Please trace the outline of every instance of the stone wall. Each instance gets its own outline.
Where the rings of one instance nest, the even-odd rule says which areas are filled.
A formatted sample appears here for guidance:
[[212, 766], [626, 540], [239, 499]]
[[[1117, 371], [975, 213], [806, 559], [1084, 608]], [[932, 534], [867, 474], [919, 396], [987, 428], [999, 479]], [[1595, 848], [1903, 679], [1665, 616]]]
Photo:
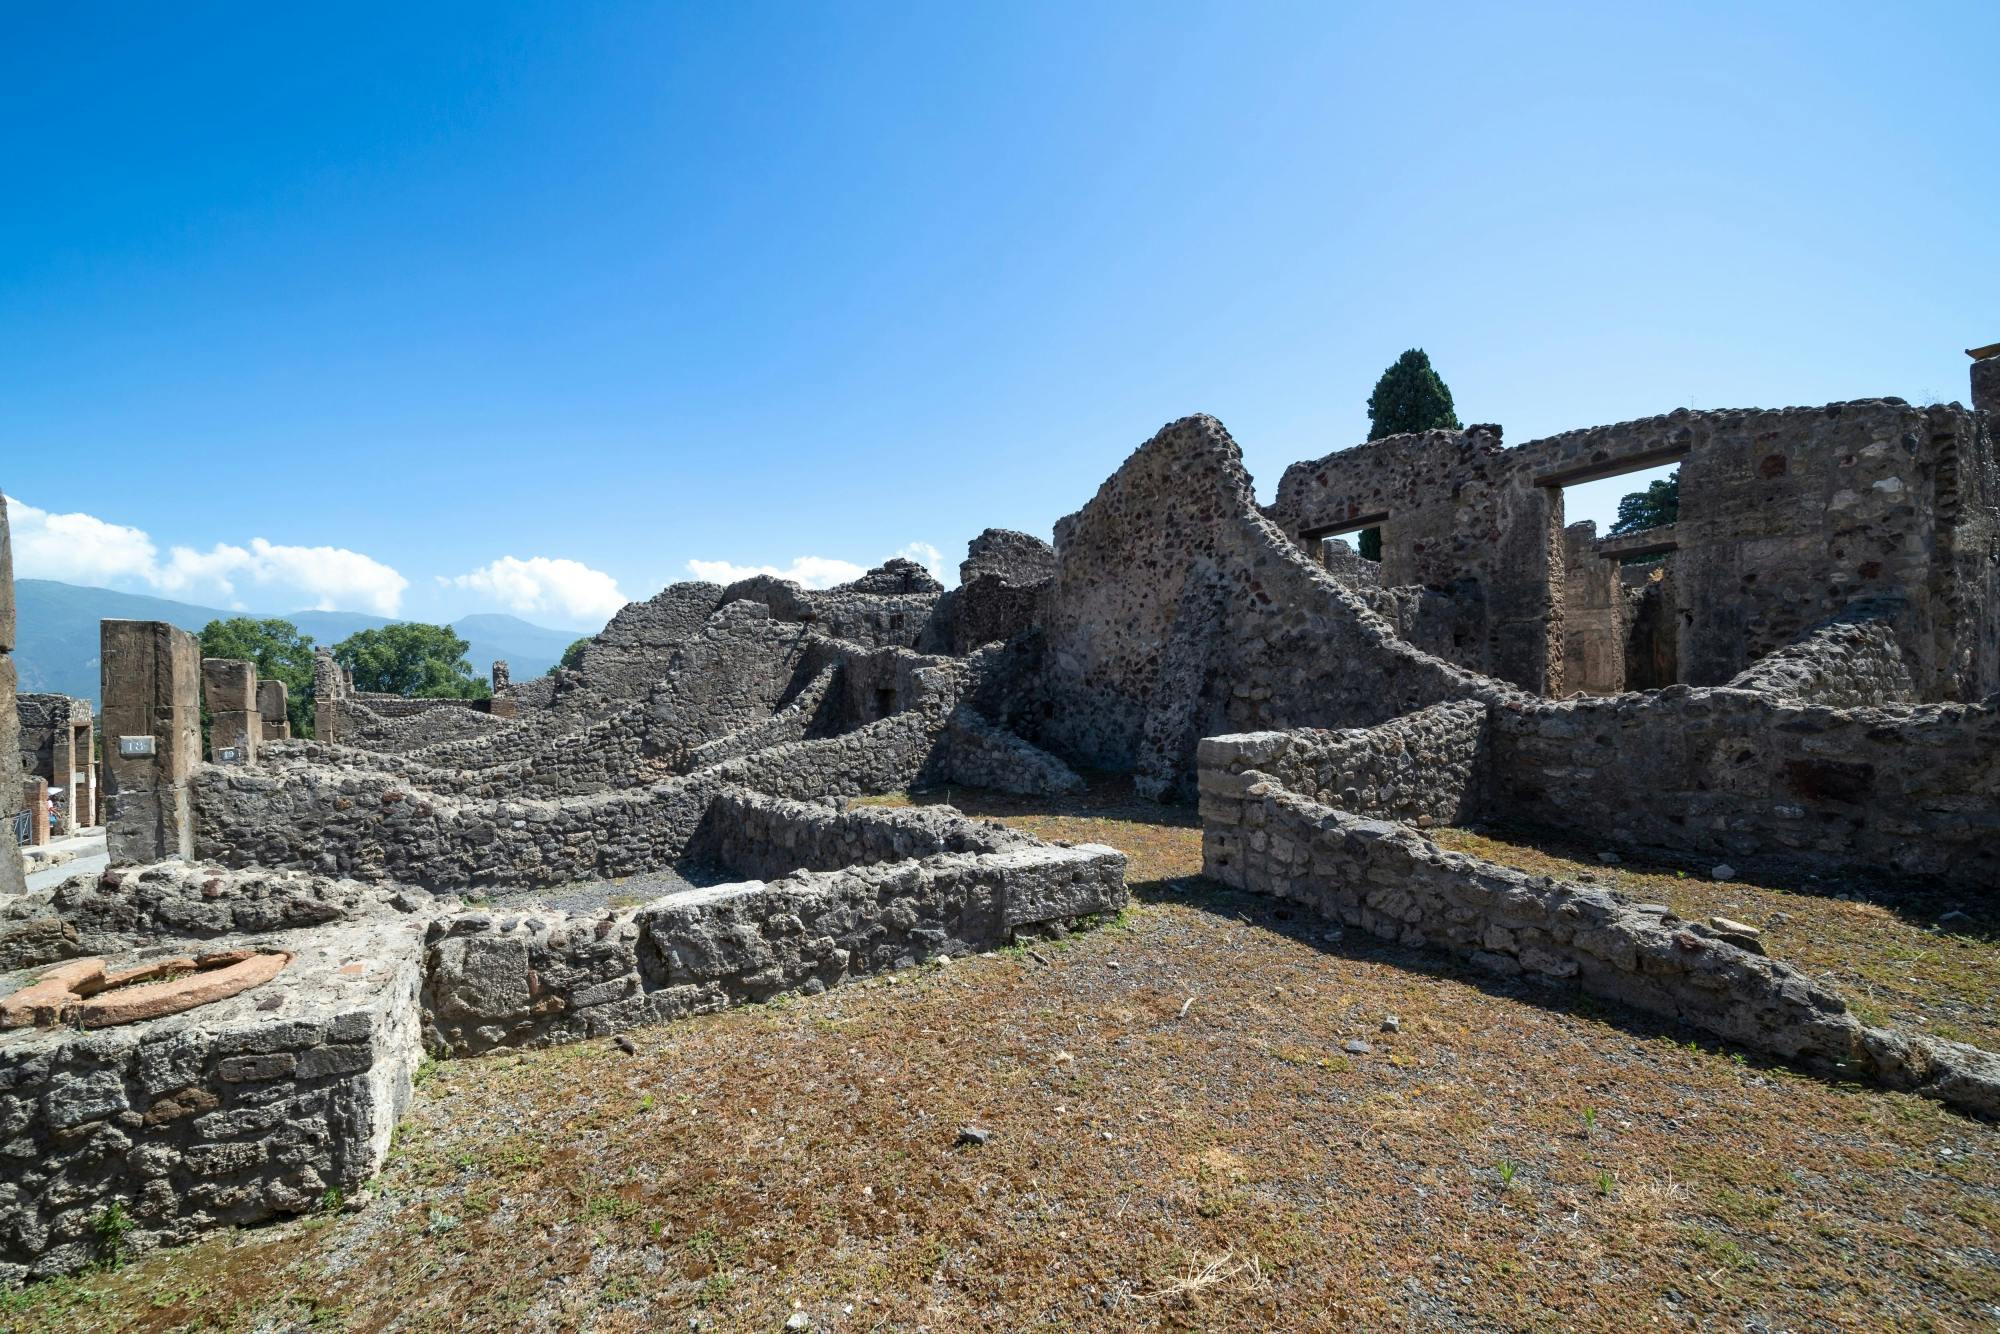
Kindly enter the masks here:
[[1917, 692], [1895, 637], [1894, 609], [1865, 603], [1856, 605], [1745, 671], [1728, 683], [1731, 688], [1756, 691], [1798, 704], [1814, 704], [1837, 708], [1871, 707], [1915, 702]]
[[[1065, 848], [1036, 844], [994, 852], [951, 852], [690, 891], [596, 917], [475, 913], [437, 919], [430, 929], [424, 1002], [427, 1043], [435, 1052], [468, 1055], [502, 1047], [549, 1045], [790, 993], [813, 994], [860, 976], [1002, 946], [1020, 934], [1044, 931], [1124, 907], [1123, 854], [1094, 845]], [[802, 844], [841, 837], [830, 831], [799, 838]]]
[[[15, 705], [18, 676], [13, 657], [16, 634], [16, 607], [7, 508], [4, 495], [0, 495], [0, 811], [11, 817], [17, 808], [13, 799], [20, 787], [18, 760], [21, 750], [19, 720]], [[23, 892], [25, 881], [22, 857], [16, 844], [10, 818], [4, 836], [0, 836], [0, 897]]]
[[798, 871], [820, 871], [955, 853], [991, 853], [1040, 846], [1036, 840], [995, 823], [972, 821], [948, 806], [901, 809], [867, 806], [840, 809], [825, 804], [775, 798], [740, 789], [724, 789], [717, 794], [690, 843], [689, 855], [731, 874], [769, 879]]
[[[1273, 777], [1291, 791], [1360, 816], [1414, 821], [1424, 827], [1468, 821], [1481, 811], [1486, 780], [1487, 708], [1477, 701], [1456, 701], [1421, 710], [1372, 728], [1332, 731], [1313, 729], [1243, 734], [1203, 739], [1200, 751], [1203, 784], [1219, 771], [1234, 773], [1253, 768]], [[1211, 808], [1203, 787], [1203, 811]]]
[[1571, 432], [1505, 450], [1490, 429], [1393, 437], [1290, 467], [1272, 512], [1287, 532], [1314, 549], [1324, 531], [1382, 517], [1384, 583], [1470, 590], [1456, 634], [1470, 640], [1452, 659], [1544, 694], [1563, 682], [1561, 646], [1542, 632], [1567, 617], [1560, 530], [1562, 486], [1678, 459], [1681, 463], [1676, 596], [1681, 621], [1680, 680], [1718, 685], [1856, 599], [1898, 598], [1896, 632], [1924, 699], [1975, 699], [2000, 686], [1999, 478], [1990, 435], [1971, 414], [1952, 406], [1919, 409], [1892, 398], [1803, 409], [1691, 412]]
[[1134, 774], [1143, 791], [1191, 793], [1196, 741], [1203, 735], [1278, 728], [1367, 726], [1452, 698], [1507, 698], [1509, 689], [1414, 648], [1260, 514], [1234, 441], [1214, 418], [1195, 417], [1172, 423], [1134, 453], [1085, 508], [1057, 525], [1059, 572], [1045, 613], [1040, 660], [1022, 700], [1001, 713], [1018, 732], [1073, 764]]
[[332, 927], [286, 944], [296, 957], [275, 979], [251, 990], [179, 1015], [90, 1032], [64, 1027], [13, 1030], [0, 1037], [0, 1161], [0, 1283], [73, 1271], [100, 1258], [100, 1225], [115, 1204], [131, 1224], [125, 1243], [136, 1249], [188, 1241], [205, 1230], [321, 1209], [332, 1191], [354, 1192], [379, 1168], [408, 1098], [420, 1049], [417, 1021], [420, 939], [404, 926]]
[[1754, 858], [1778, 859], [1824, 869], [1932, 877], [1978, 892], [2000, 885], [2000, 703], [1888, 709], [1841, 709], [1776, 702], [1768, 695], [1733, 689], [1672, 687], [1660, 692], [1562, 702], [1539, 701], [1491, 710], [1492, 809], [1501, 817], [1583, 832], [1612, 844], [1659, 847], [1748, 865]]
[[1335, 810], [1292, 791], [1279, 779], [1241, 764], [1260, 748], [1260, 738], [1221, 737], [1202, 742], [1204, 873], [1226, 885], [1295, 901], [1335, 920], [1405, 946], [1443, 950], [1499, 975], [1563, 984], [1701, 1029], [1730, 1042], [1841, 1077], [1878, 1079], [1989, 1117], [2000, 1112], [2000, 1059], [1973, 1048], [1866, 1028], [1848, 1014], [1843, 1000], [1788, 965], [1765, 958], [1754, 938], [1634, 906], [1602, 888], [1535, 877], [1446, 850], [1409, 827]]
[[1018, 587], [1045, 582], [1056, 574], [1057, 566], [1055, 551], [1047, 542], [1028, 534], [1011, 530], [987, 528], [969, 542], [967, 556], [960, 566], [960, 582], [963, 586], [989, 574]]

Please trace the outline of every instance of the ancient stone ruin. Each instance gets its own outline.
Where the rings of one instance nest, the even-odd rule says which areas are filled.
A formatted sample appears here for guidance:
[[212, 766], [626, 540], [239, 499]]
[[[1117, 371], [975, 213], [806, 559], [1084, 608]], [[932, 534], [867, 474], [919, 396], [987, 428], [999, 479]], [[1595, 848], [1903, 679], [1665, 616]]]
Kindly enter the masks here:
[[[1781, 411], [1685, 412], [1505, 448], [1498, 426], [1389, 438], [1292, 466], [1262, 508], [1233, 439], [1212, 417], [1185, 417], [1147, 440], [1053, 536], [989, 530], [973, 540], [952, 590], [904, 560], [827, 591], [769, 578], [674, 585], [616, 615], [571, 668], [516, 682], [496, 663], [491, 701], [422, 701], [362, 693], [329, 655], [315, 663], [313, 738], [289, 738], [283, 692], [164, 624], [104, 622], [104, 805], [112, 870], [0, 902], [0, 1120], [0, 1274], [19, 1280], [87, 1263], [93, 1216], [118, 1202], [144, 1245], [314, 1207], [378, 1167], [419, 1059], [576, 1041], [1085, 926], [1127, 902], [1121, 853], [1048, 842], [941, 807], [897, 808], [852, 799], [942, 785], [1055, 797], [1109, 771], [1162, 801], [1199, 801], [1208, 876], [1512, 977], [1586, 990], [1806, 1068], [1916, 1090], [1974, 1115], [2000, 1115], [2000, 1061], [1977, 1049], [1868, 1027], [1735, 922], [1686, 922], [1593, 885], [1538, 879], [1441, 849], [1425, 831], [1480, 818], [1583, 833], [1605, 846], [1992, 890], [2000, 883], [2000, 478], [1992, 437], [2000, 357], [1976, 360], [1974, 410], [1877, 400]], [[1678, 459], [1681, 515], [1670, 530], [1607, 538], [1563, 522], [1563, 485]], [[1379, 527], [1379, 564], [1337, 539]]]

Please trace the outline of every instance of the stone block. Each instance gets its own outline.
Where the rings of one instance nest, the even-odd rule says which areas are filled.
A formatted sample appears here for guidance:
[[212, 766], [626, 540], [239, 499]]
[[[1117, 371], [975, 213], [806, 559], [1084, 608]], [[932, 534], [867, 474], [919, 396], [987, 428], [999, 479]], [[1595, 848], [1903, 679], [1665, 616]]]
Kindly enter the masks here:
[[201, 671], [204, 702], [211, 714], [227, 712], [255, 712], [258, 706], [255, 665], [247, 661], [217, 658], [203, 658], [201, 664]]

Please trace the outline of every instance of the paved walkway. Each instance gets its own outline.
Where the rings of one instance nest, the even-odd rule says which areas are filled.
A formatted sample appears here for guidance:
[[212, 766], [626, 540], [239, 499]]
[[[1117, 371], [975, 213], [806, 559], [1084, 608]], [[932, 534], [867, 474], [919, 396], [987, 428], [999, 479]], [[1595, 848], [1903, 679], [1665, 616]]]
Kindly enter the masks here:
[[108, 865], [105, 834], [101, 827], [62, 838], [52, 840], [48, 846], [51, 850], [72, 852], [76, 856], [61, 864], [30, 872], [27, 876], [27, 890], [37, 892], [50, 888], [73, 875], [101, 873]]

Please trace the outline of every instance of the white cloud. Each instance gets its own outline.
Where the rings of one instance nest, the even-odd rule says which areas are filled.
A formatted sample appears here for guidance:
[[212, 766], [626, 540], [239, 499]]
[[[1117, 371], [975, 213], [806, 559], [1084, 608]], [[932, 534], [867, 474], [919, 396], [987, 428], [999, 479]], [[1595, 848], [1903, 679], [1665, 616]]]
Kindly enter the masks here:
[[83, 513], [53, 514], [8, 496], [7, 505], [16, 574], [93, 585], [132, 579], [144, 580], [156, 569], [157, 549], [147, 533], [136, 528], [112, 524]]
[[395, 616], [409, 582], [394, 568], [345, 548], [281, 546], [258, 536], [246, 547], [218, 542], [209, 552], [176, 545], [163, 562], [154, 541], [142, 529], [110, 523], [83, 513], [53, 514], [9, 496], [7, 503], [17, 575], [91, 585], [142, 584], [152, 591], [187, 598], [216, 598], [239, 610], [238, 585], [247, 581], [278, 595], [309, 601], [313, 610], [368, 610], [384, 616]]
[[848, 561], [816, 556], [803, 556], [795, 559], [789, 568], [738, 565], [725, 561], [688, 560], [687, 569], [696, 579], [725, 585], [757, 575], [770, 575], [793, 581], [808, 589], [824, 589], [859, 578], [867, 569]]
[[[855, 580], [867, 572], [867, 568], [850, 561], [818, 556], [802, 556], [794, 559], [789, 567], [739, 565], [727, 561], [691, 559], [685, 566], [696, 579], [725, 585], [757, 575], [768, 575], [792, 581], [808, 589], [824, 589]], [[926, 542], [914, 541], [890, 555], [911, 560], [925, 567], [934, 577], [943, 578], [943, 559], [938, 547]]]
[[943, 555], [936, 546], [927, 542], [913, 541], [893, 554], [924, 566], [933, 577], [943, 580]]
[[611, 575], [569, 559], [536, 556], [523, 560], [507, 555], [479, 569], [440, 582], [488, 595], [518, 613], [555, 613], [577, 620], [605, 620], [617, 612], [628, 602]]

